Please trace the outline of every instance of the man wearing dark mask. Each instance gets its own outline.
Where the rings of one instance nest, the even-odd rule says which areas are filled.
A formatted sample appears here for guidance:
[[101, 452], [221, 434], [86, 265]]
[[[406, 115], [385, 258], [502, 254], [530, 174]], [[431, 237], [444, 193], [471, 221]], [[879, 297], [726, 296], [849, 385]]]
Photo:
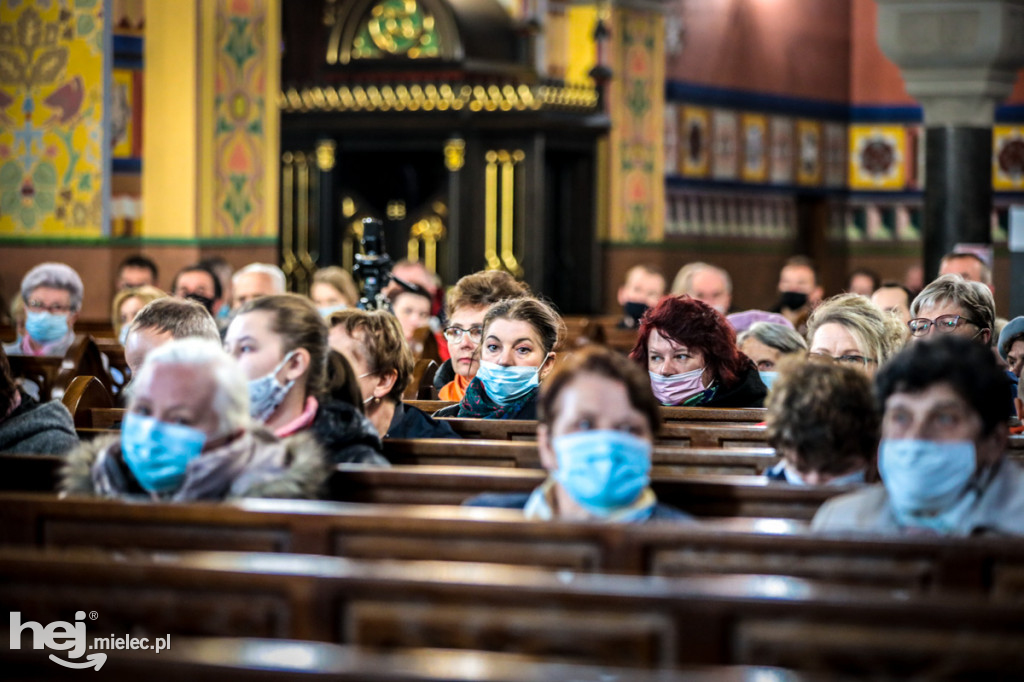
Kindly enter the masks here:
[[221, 305], [223, 293], [220, 282], [214, 273], [206, 267], [197, 264], [183, 268], [175, 277], [172, 287], [172, 292], [174, 296], [195, 301], [201, 305], [214, 316]]
[[623, 317], [618, 327], [630, 329], [637, 328], [643, 315], [649, 308], [654, 307], [665, 293], [666, 287], [666, 279], [660, 271], [652, 266], [644, 264], [639, 264], [632, 267], [627, 273], [625, 283], [619, 288], [617, 298], [618, 302], [623, 308]]
[[771, 311], [780, 313], [788, 319], [799, 332], [804, 332], [809, 314], [823, 299], [824, 289], [818, 284], [816, 267], [809, 258], [802, 256], [795, 256], [787, 260], [780, 272], [778, 287], [779, 299]]
[[1024, 470], [1004, 456], [1007, 445], [1009, 411], [1004, 397], [1008, 380], [987, 346], [953, 334], [910, 345], [877, 373], [875, 390], [877, 401], [884, 409], [877, 467], [883, 483], [828, 501], [816, 514], [811, 528], [821, 531], [857, 531], [886, 534], [967, 536], [985, 534], [1024, 535]]

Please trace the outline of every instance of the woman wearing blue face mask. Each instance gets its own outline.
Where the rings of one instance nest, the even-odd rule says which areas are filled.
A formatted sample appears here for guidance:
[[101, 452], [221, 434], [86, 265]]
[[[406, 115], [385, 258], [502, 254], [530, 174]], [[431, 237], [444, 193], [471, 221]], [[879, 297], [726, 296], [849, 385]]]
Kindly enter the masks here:
[[754, 363], [737, 348], [735, 332], [723, 315], [704, 303], [684, 295], [666, 297], [642, 318], [637, 342], [630, 354], [631, 358], [648, 371], [654, 396], [661, 404], [703, 407], [762, 407], [767, 390]]
[[869, 382], [862, 372], [846, 366], [806, 362], [795, 359], [784, 363], [767, 399], [767, 428], [768, 442], [783, 457], [780, 462], [766, 472], [767, 479], [798, 485], [856, 485], [875, 480], [873, 464], [879, 437], [879, 420]]
[[314, 274], [310, 292], [310, 297], [325, 320], [333, 313], [356, 305], [359, 300], [358, 290], [351, 275], [341, 267], [335, 266], [331, 266], [317, 270]]
[[87, 442], [68, 456], [61, 485], [62, 492], [75, 495], [181, 501], [218, 500], [242, 497], [316, 498], [329, 470], [321, 450], [309, 436], [279, 439], [249, 419], [246, 380], [239, 368], [216, 342], [191, 338], [171, 341], [152, 351], [133, 381], [133, 388], [120, 435]]
[[352, 462], [388, 465], [381, 453], [379, 436], [362, 411], [356, 392], [354, 372], [339, 354], [329, 351], [327, 325], [308, 299], [294, 294], [260, 296], [239, 308], [225, 335], [225, 345], [229, 353], [236, 358], [248, 380], [251, 415], [281, 438], [309, 430], [314, 435], [333, 463]]
[[31, 269], [22, 280], [20, 291], [26, 314], [25, 334], [12, 343], [4, 346], [6, 355], [63, 356], [74, 341], [75, 336], [73, 327], [81, 308], [84, 290], [81, 278], [71, 267], [62, 263], [43, 263]]
[[563, 333], [564, 325], [557, 313], [549, 306], [536, 298], [523, 297], [500, 301], [492, 305], [483, 319], [479, 349], [479, 367], [475, 376], [469, 384], [460, 403], [439, 410], [434, 416], [497, 419], [537, 419], [536, 405], [541, 382], [554, 366], [556, 348]]
[[598, 520], [636, 523], [657, 520], [689, 520], [690, 516], [658, 502], [649, 484], [653, 437], [660, 422], [658, 406], [652, 395], [646, 376], [626, 358], [608, 348], [593, 345], [566, 359], [545, 383], [539, 403], [538, 447], [542, 463], [550, 477], [530, 494], [484, 494], [467, 501], [469, 505], [523, 509], [527, 519]]

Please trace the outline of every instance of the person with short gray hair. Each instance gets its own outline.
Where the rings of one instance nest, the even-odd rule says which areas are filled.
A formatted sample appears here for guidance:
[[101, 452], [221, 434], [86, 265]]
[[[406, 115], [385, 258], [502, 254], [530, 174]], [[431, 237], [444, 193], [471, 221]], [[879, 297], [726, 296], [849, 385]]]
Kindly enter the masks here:
[[911, 304], [911, 319], [908, 325], [914, 343], [935, 334], [954, 334], [966, 337], [986, 345], [992, 343], [996, 317], [994, 300], [989, 288], [981, 282], [969, 281], [957, 274], [947, 274], [939, 277], [924, 288]]
[[236, 310], [249, 301], [261, 296], [286, 294], [287, 283], [285, 275], [279, 267], [264, 263], [252, 263], [235, 272], [232, 278], [232, 285], [233, 297], [232, 302], [233, 310]]
[[707, 304], [724, 315], [728, 313], [732, 303], [732, 295], [733, 287], [731, 278], [728, 272], [722, 268], [703, 262], [692, 262], [682, 267], [677, 273], [672, 285], [671, 294], [676, 295], [684, 294]]
[[763, 382], [770, 388], [776, 376], [776, 365], [784, 355], [807, 353], [807, 342], [791, 327], [786, 325], [766, 322], [757, 322], [737, 336], [737, 345], [741, 351], [751, 359], [757, 367]]
[[33, 267], [22, 279], [20, 293], [26, 311], [25, 334], [12, 343], [4, 346], [6, 355], [63, 356], [74, 341], [75, 336], [73, 328], [81, 309], [84, 291], [82, 280], [74, 269], [64, 263], [48, 262]]
[[207, 309], [197, 302], [188, 299], [166, 297], [151, 302], [142, 308], [133, 320], [126, 334], [124, 343], [126, 363], [133, 372], [139, 369], [149, 352], [170, 340], [196, 337], [219, 343], [220, 337], [216, 323]]
[[60, 486], [63, 493], [112, 498], [146, 498], [159, 501], [219, 500], [245, 497], [316, 498], [328, 472], [324, 455], [310, 436], [297, 436], [281, 440], [250, 420], [248, 382], [240, 367], [217, 342], [194, 338], [168, 342], [150, 353], [129, 389], [129, 403], [120, 434], [85, 443], [69, 455]]

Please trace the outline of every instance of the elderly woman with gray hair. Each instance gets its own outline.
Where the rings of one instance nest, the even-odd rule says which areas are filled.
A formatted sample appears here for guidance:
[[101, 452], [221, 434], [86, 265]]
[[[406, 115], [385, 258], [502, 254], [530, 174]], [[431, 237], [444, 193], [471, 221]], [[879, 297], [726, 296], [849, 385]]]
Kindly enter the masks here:
[[6, 355], [63, 356], [74, 341], [73, 326], [81, 309], [84, 290], [82, 280], [75, 270], [63, 263], [48, 262], [35, 266], [22, 279], [20, 293], [26, 313], [25, 334], [12, 343], [4, 346]]
[[798, 354], [803, 355], [807, 350], [806, 342], [793, 327], [781, 324], [766, 322], [756, 322], [737, 336], [737, 345], [741, 351], [751, 359], [757, 367], [762, 381], [770, 389], [777, 375], [776, 366], [784, 355]]
[[120, 435], [85, 443], [71, 454], [62, 474], [62, 493], [115, 498], [145, 498], [172, 501], [216, 500], [244, 497], [315, 498], [327, 474], [326, 459], [311, 437], [303, 435], [282, 439], [250, 422], [248, 384], [240, 367], [217, 343], [198, 339], [172, 341], [152, 351], [133, 381], [130, 400]]

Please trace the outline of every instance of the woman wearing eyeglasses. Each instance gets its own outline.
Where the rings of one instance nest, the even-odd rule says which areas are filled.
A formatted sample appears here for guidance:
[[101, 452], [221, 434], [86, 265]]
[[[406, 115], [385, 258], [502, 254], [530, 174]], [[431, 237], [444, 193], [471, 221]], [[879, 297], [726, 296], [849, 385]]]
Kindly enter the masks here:
[[460, 401], [479, 366], [479, 350], [484, 316], [491, 305], [503, 299], [527, 296], [531, 293], [528, 287], [504, 271], [482, 271], [462, 277], [448, 293], [446, 298], [448, 326], [443, 330], [451, 358], [443, 364], [435, 376], [434, 385], [438, 390], [438, 396], [441, 400]]
[[939, 277], [927, 286], [914, 300], [911, 306], [911, 319], [907, 325], [915, 342], [930, 337], [935, 334], [954, 334], [974, 340], [986, 345], [990, 343], [995, 321], [995, 305], [990, 289], [982, 283], [967, 281], [955, 273]]
[[868, 299], [858, 294], [843, 294], [829, 299], [816, 308], [808, 320], [808, 336], [811, 361], [831, 362], [859, 370], [869, 377], [873, 377], [879, 366], [902, 349], [907, 339], [907, 330], [893, 314], [884, 311]]
[[66, 264], [50, 262], [37, 265], [26, 274], [21, 283], [20, 292], [26, 313], [25, 334], [12, 343], [3, 347], [7, 355], [46, 356], [63, 356], [75, 340], [73, 326], [81, 309], [84, 290], [82, 280], [76, 271]]

